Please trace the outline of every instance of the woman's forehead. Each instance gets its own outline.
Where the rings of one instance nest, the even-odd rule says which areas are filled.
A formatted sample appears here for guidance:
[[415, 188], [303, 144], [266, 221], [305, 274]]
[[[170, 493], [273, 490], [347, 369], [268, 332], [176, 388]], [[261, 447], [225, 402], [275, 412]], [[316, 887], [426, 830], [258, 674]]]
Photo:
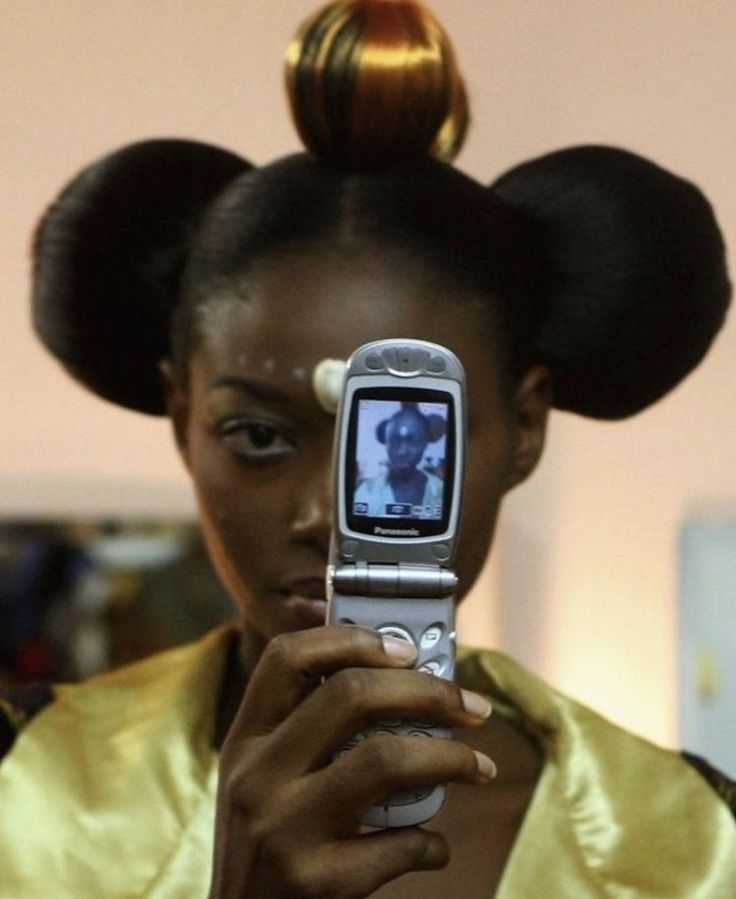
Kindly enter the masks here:
[[395, 413], [389, 421], [390, 425], [396, 428], [401, 428], [414, 427], [418, 425], [423, 425], [426, 423], [425, 418], [417, 409], [401, 409]]
[[482, 346], [486, 355], [492, 338], [488, 313], [479, 298], [450, 296], [447, 286], [409, 266], [377, 257], [346, 259], [318, 255], [287, 257], [256, 268], [205, 299], [197, 312], [197, 344], [211, 360], [230, 367], [295, 368], [310, 370], [323, 358], [347, 358], [357, 347], [369, 341], [389, 337], [415, 337], [442, 343], [464, 356], [471, 350], [470, 343]]

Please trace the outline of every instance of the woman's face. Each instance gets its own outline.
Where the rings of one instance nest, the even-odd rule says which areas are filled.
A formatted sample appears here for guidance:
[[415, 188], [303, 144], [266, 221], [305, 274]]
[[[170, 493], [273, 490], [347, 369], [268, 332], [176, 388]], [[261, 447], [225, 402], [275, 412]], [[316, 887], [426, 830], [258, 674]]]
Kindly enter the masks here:
[[242, 613], [246, 632], [255, 650], [277, 634], [324, 623], [324, 577], [331, 531], [332, 453], [335, 419], [319, 406], [310, 383], [315, 365], [325, 358], [346, 358], [362, 343], [385, 337], [416, 337], [443, 344], [458, 354], [466, 370], [469, 411], [468, 469], [457, 566], [461, 596], [470, 588], [488, 552], [500, 500], [506, 491], [530, 472], [541, 444], [546, 406], [542, 377], [529, 393], [540, 402], [536, 417], [502, 394], [493, 330], [487, 314], [471, 296], [451, 295], [437, 280], [413, 265], [375, 253], [345, 260], [318, 253], [282, 257], [261, 263], [240, 281], [207, 300], [200, 312], [197, 348], [190, 362], [188, 389], [170, 387], [170, 406], [180, 449], [195, 486], [204, 537], [217, 572]]
[[390, 470], [400, 472], [413, 471], [420, 462], [428, 443], [426, 426], [418, 411], [402, 410], [392, 417], [386, 428], [386, 449]]

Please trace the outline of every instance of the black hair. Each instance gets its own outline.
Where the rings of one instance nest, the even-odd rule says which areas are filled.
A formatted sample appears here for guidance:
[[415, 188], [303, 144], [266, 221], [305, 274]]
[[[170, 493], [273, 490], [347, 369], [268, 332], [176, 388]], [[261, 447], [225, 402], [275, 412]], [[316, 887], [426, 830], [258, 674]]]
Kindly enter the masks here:
[[[350, 123], [351, 74], [334, 97], [341, 124], [314, 137], [315, 146], [330, 145], [323, 158], [303, 153], [258, 169], [228, 151], [190, 141], [148, 141], [123, 148], [86, 169], [67, 187], [42, 220], [34, 247], [33, 321], [40, 338], [74, 376], [103, 397], [133, 409], [160, 415], [165, 409], [158, 368], [161, 359], [172, 354], [180, 361], [189, 357], [196, 308], [222, 279], [246, 271], [256, 260], [295, 248], [315, 251], [390, 248], [428, 265], [449, 283], [466, 286], [488, 301], [496, 319], [512, 380], [536, 360], [550, 366], [557, 407], [599, 418], [621, 418], [639, 411], [671, 390], [703, 357], [724, 319], [730, 296], [723, 241], [710, 204], [697, 187], [634, 153], [610, 147], [582, 146], [554, 152], [514, 168], [486, 187], [428, 154], [426, 118], [415, 115], [423, 140], [397, 133], [396, 162], [384, 140], [378, 158], [369, 157], [374, 135], [353, 134], [349, 154], [340, 160], [341, 136]], [[350, 73], [361, 69], [355, 29], [368, 28], [372, 16], [394, 15], [383, 0], [340, 0], [317, 15], [348, 17], [351, 29], [306, 28], [309, 60], [320, 57], [312, 43], [325, 35], [350, 35]], [[307, 96], [320, 103], [321, 116], [330, 115], [332, 92], [315, 97], [309, 66], [295, 53], [295, 114], [314, 118], [312, 109], [299, 111]], [[442, 121], [436, 104], [447, 101], [448, 120], [464, 133], [466, 115], [451, 115], [460, 88], [431, 97], [433, 116]], [[426, 11], [406, 0], [396, 7], [396, 15], [422, 18]], [[404, 109], [406, 79], [400, 70], [396, 102]], [[435, 40], [437, 65], [447, 67], [445, 43]], [[382, 71], [374, 75], [384, 107], [388, 101]], [[344, 54], [331, 48], [337, 78]], [[363, 89], [359, 102], [370, 112], [372, 96]], [[411, 31], [401, 26], [396, 32], [404, 43]], [[444, 142], [457, 150], [458, 139]]]
[[147, 413], [160, 414], [164, 411], [159, 362], [170, 353], [170, 319], [178, 300], [178, 279], [200, 216], [210, 199], [251, 166], [236, 155], [204, 144], [181, 140], [153, 140], [126, 146], [83, 170], [60, 194], [41, 220], [33, 241], [32, 321], [39, 338], [75, 379], [109, 401]]
[[[579, 147], [553, 153], [515, 168], [486, 188], [444, 163], [428, 158], [378, 171], [344, 172], [302, 153], [258, 170], [224, 150], [184, 141], [153, 141], [126, 147], [84, 171], [62, 194], [43, 219], [35, 241], [33, 316], [38, 335], [74, 376], [106, 399], [155, 415], [165, 410], [157, 364], [171, 353], [172, 320], [176, 320], [179, 355], [186, 354], [193, 308], [207, 296], [207, 285], [244, 269], [256, 259], [296, 246], [341, 246], [353, 241], [401, 249], [488, 298], [498, 318], [515, 374], [537, 359], [551, 367], [557, 407], [600, 418], [623, 418], [649, 405], [677, 384], [703, 356], [724, 319], [730, 293], [723, 242], [709, 204], [696, 187], [633, 153], [608, 147]], [[188, 303], [181, 303], [183, 274]]]
[[[528, 228], [514, 208], [451, 166], [427, 157], [405, 164], [359, 172], [340, 170], [306, 154], [297, 154], [250, 172], [232, 183], [208, 209], [183, 273], [182, 302], [175, 314], [173, 332], [174, 356], [186, 360], [190, 354], [196, 309], [223, 279], [242, 275], [251, 262], [295, 249], [348, 254], [363, 251], [387, 250], [416, 261], [442, 278], [444, 284], [465, 287], [484, 298], [494, 298], [489, 306], [503, 334], [500, 343], [515, 374], [527, 366], [539, 315], [534, 299], [540, 295], [535, 255], [530, 251]], [[447, 303], [457, 302], [452, 290], [448, 290]]]
[[392, 415], [378, 423], [376, 427], [376, 438], [380, 444], [386, 444], [388, 437], [388, 429], [390, 424], [408, 413], [418, 420], [422, 422], [427, 443], [433, 443], [439, 440], [446, 434], [447, 421], [441, 416], [436, 414], [424, 414], [419, 408], [418, 403], [402, 402], [401, 408]]

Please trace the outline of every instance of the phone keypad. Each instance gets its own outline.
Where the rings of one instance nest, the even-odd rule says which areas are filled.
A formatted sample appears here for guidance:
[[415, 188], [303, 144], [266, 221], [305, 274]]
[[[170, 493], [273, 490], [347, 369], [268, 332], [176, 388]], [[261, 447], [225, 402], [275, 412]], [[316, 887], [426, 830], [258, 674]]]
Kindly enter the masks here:
[[419, 728], [426, 730], [432, 730], [438, 727], [435, 721], [423, 720], [412, 719], [412, 720], [407, 721], [407, 724], [412, 727]]
[[[418, 649], [418, 657], [414, 668], [432, 676], [452, 676], [452, 659], [455, 637], [454, 631], [450, 631], [443, 622], [435, 622], [416, 635], [412, 633], [406, 625], [388, 621], [374, 628], [380, 633], [407, 641]], [[394, 735], [424, 738], [446, 737], [450, 735], [450, 729], [426, 719], [415, 719], [409, 720], [387, 715], [353, 736], [335, 756], [337, 758], [372, 736]], [[429, 796], [435, 788], [419, 786], [395, 791], [383, 801], [382, 806], [399, 806], [412, 804]], [[343, 617], [339, 623], [349, 623]]]

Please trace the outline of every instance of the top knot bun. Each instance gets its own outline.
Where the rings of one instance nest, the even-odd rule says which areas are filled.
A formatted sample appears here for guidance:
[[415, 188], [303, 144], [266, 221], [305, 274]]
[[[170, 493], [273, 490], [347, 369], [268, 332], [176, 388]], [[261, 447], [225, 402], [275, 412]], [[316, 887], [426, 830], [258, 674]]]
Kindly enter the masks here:
[[430, 155], [450, 162], [462, 147], [468, 123], [467, 98], [452, 46], [442, 27], [429, 11], [411, 0], [339, 0], [329, 4], [303, 24], [288, 48], [286, 80], [293, 119], [305, 146], [318, 157], [347, 170], [369, 169]]

